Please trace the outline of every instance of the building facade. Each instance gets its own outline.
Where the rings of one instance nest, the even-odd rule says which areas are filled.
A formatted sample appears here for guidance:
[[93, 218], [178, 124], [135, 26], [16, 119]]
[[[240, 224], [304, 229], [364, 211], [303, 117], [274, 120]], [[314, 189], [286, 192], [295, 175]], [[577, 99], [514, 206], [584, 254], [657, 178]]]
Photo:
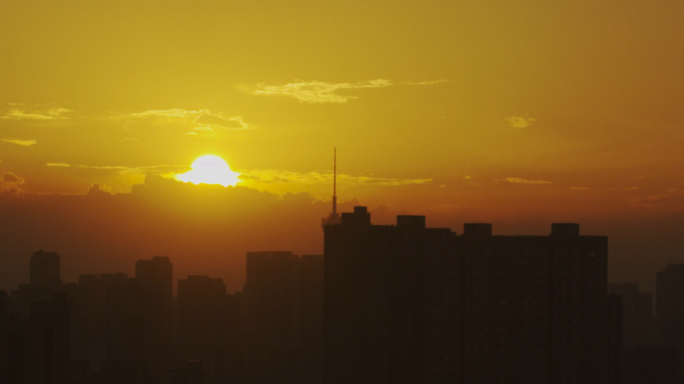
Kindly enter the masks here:
[[460, 237], [448, 229], [426, 228], [424, 216], [398, 216], [397, 226], [373, 226], [365, 207], [356, 207], [354, 213], [343, 213], [340, 225], [325, 226], [325, 303], [324, 378], [326, 383], [601, 383], [609, 381], [611, 360], [615, 365], [617, 350], [609, 347], [611, 335], [608, 331], [609, 309], [607, 290], [607, 238], [600, 236], [580, 236], [578, 224], [553, 224], [550, 236], [493, 236], [490, 224], [466, 224]]

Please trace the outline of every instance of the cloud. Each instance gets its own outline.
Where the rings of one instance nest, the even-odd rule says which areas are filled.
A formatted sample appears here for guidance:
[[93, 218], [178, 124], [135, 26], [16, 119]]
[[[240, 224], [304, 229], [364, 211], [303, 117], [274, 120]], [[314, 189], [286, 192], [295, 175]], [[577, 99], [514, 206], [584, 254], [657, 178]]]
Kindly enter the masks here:
[[[293, 97], [297, 99], [301, 102], [310, 103], [345, 103], [351, 99], [356, 99], [356, 96], [345, 96], [335, 93], [339, 90], [346, 89], [377, 88], [392, 86], [398, 84], [386, 79], [378, 79], [369, 81], [352, 83], [333, 83], [318, 81], [309, 81], [295, 80], [294, 82], [283, 85], [268, 85], [264, 83], [259, 83], [253, 86], [240, 86], [240, 88], [254, 95], [277, 95]], [[416, 82], [407, 82], [402, 84], [411, 85], [428, 85], [441, 83], [447, 80], [434, 80], [436, 81]]]
[[532, 184], [551, 184], [553, 183], [549, 181], [537, 180], [530, 180], [519, 178], [508, 178], [505, 180], [511, 183]]
[[71, 165], [70, 164], [62, 163], [46, 163], [46, 166], [51, 167], [71, 167]]
[[5, 172], [7, 173], [3, 173], [0, 177], [3, 183], [11, 183], [20, 184], [24, 183], [24, 179], [11, 172]]
[[[198, 111], [179, 109], [169, 109], [165, 110], [150, 110], [138, 113], [134, 113], [126, 116], [137, 118], [164, 118], [178, 121], [190, 126], [195, 130], [201, 131], [203, 127], [205, 132], [210, 132], [216, 130], [243, 130], [254, 129], [255, 127], [245, 122], [242, 116], [225, 117], [222, 112], [218, 113], [212, 113], [207, 109], [202, 109]], [[196, 133], [185, 133], [188, 134], [198, 134]]]
[[170, 165], [142, 166], [137, 167], [117, 166], [99, 166], [79, 165], [78, 168], [110, 171], [114, 171], [120, 174], [144, 174], [169, 175], [178, 172], [183, 172], [189, 170], [190, 166]]
[[[315, 172], [304, 173], [285, 170], [239, 170], [241, 179], [250, 180], [262, 183], [286, 183], [309, 184], [328, 184], [333, 182], [333, 174], [327, 174]], [[427, 184], [432, 182], [432, 179], [406, 179], [384, 178], [361, 176], [354, 176], [342, 174], [337, 174], [337, 180], [338, 184], [360, 185], [375, 185], [394, 186], [414, 184]]]
[[211, 132], [214, 131], [211, 127], [201, 126], [200, 127], [196, 127], [192, 130], [197, 131], [207, 131]]
[[[74, 111], [65, 108], [57, 107], [52, 107], [48, 108], [36, 108], [32, 109], [22, 108], [13, 108], [3, 113], [0, 118], [4, 119], [23, 120], [37, 120], [41, 121], [52, 120], [59, 120], [70, 119], [66, 115]], [[10, 103], [11, 106], [23, 106], [20, 104]]]
[[441, 79], [437, 80], [430, 81], [414, 82], [407, 82], [404, 84], [411, 85], [433, 85], [447, 82], [449, 81], [444, 79]]
[[36, 144], [38, 142], [35, 140], [30, 140], [12, 139], [2, 139], [2, 141], [3, 141], [14, 144], [24, 146], [31, 146]]
[[591, 188], [589, 187], [569, 187], [569, 189], [574, 190], [588, 190]]
[[534, 122], [538, 120], [536, 119], [527, 117], [519, 116], [511, 116], [513, 117], [506, 118], [506, 120], [510, 125], [511, 127], [516, 128], [525, 128], [527, 127]]
[[633, 207], [637, 207], [655, 209], [660, 209], [671, 212], [677, 211], [680, 212], [684, 211], [684, 189], [671, 188], [664, 191], [664, 192], [648, 195], [640, 195], [630, 199], [628, 199], [628, 203]]
[[23, 184], [25, 183], [25, 179], [22, 178], [15, 174], [11, 172], [7, 172], [0, 175], [0, 191], [5, 191], [16, 192], [22, 189]]

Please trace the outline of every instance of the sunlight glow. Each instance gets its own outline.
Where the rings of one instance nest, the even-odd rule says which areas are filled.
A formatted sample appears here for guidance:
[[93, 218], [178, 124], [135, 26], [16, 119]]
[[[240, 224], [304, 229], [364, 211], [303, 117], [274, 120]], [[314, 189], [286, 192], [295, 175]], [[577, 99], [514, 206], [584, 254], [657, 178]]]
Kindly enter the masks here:
[[225, 187], [238, 185], [240, 173], [232, 171], [226, 161], [220, 157], [213, 155], [205, 155], [196, 159], [191, 166], [192, 169], [186, 173], [175, 175], [176, 180], [184, 182], [189, 182], [195, 184], [218, 184]]

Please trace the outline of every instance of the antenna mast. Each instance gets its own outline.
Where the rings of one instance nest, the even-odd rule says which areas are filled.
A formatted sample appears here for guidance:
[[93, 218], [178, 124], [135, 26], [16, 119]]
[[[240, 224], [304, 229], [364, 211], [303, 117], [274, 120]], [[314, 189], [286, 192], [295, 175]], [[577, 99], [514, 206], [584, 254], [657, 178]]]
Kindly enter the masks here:
[[337, 214], [336, 209], [336, 199], [337, 201], [336, 192], [336, 147], [334, 147], [334, 191], [333, 195], [332, 200], [333, 205], [332, 214], [335, 215]]

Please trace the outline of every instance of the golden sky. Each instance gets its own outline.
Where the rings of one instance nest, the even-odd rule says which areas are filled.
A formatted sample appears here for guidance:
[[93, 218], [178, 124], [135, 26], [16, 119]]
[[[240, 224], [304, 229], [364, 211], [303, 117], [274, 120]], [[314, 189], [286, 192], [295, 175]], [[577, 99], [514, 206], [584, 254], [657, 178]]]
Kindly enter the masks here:
[[[314, 200], [330, 201], [333, 146], [338, 147], [340, 201], [357, 201], [381, 212], [427, 214], [429, 223], [447, 225], [468, 220], [511, 222], [506, 234], [515, 232], [513, 222], [579, 221], [669, 217], [684, 212], [684, 3], [678, 0], [638, 1], [597, 0], [461, 1], [183, 1], [4, 1], [0, 2], [0, 190], [23, 194], [85, 194], [95, 182], [103, 191], [128, 194], [147, 177], [182, 173], [202, 154], [222, 156], [242, 176], [240, 186], [278, 195], [305, 192]], [[611, 234], [611, 225], [596, 226], [595, 234]]]

